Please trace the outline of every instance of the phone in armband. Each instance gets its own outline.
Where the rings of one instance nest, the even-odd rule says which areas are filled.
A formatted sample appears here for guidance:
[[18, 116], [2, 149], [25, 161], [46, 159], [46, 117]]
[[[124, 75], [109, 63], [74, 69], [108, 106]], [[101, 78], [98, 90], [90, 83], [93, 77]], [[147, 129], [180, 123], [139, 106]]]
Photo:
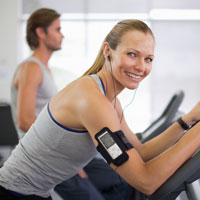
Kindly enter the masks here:
[[117, 166], [119, 166], [121, 165], [128, 160], [128, 154], [126, 153], [126, 149], [125, 145], [122, 140], [118, 137], [118, 135], [110, 131], [111, 130], [107, 128], [103, 128], [102, 130], [95, 135], [95, 137], [98, 142], [97, 150], [100, 152], [110, 165], [111, 162]]

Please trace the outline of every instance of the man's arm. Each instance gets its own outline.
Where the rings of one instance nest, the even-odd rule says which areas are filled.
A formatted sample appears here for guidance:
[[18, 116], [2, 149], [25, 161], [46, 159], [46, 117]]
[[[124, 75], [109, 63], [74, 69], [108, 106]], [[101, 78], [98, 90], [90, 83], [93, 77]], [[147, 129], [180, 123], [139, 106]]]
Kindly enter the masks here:
[[25, 132], [27, 132], [27, 131], [35, 120], [36, 118], [35, 113], [36, 95], [38, 86], [39, 86], [42, 81], [42, 71], [40, 67], [35, 63], [31, 62], [27, 62], [27, 63], [22, 64], [15, 76], [13, 85], [14, 84], [18, 89], [17, 104], [17, 119], [18, 127], [21, 129]]

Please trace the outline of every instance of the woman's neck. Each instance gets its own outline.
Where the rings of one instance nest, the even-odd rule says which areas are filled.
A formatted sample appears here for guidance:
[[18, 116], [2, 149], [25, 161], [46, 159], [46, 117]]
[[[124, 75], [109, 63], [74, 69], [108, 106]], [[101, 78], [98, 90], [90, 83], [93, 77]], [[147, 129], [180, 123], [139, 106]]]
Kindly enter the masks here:
[[116, 80], [111, 72], [105, 67], [103, 67], [102, 70], [100, 70], [97, 74], [102, 80], [105, 87], [106, 95], [108, 99], [112, 102], [116, 97], [124, 88], [118, 87], [121, 86]]

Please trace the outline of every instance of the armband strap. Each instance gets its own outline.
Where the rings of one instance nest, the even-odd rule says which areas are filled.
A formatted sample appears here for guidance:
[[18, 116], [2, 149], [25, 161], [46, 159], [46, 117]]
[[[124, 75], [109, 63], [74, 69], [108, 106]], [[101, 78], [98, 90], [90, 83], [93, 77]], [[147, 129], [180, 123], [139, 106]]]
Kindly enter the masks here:
[[126, 148], [126, 150], [128, 150], [132, 148], [133, 148], [133, 147], [128, 140], [124, 135], [122, 131], [119, 131], [115, 132], [119, 138], [121, 141], [122, 139], [122, 141], [124, 144]]
[[181, 127], [185, 130], [188, 130], [190, 127], [183, 121], [181, 117], [177, 119], [177, 121]]
[[116, 165], [116, 166], [120, 166], [121, 165], [128, 160], [129, 157], [126, 151], [133, 147], [132, 146], [124, 135], [122, 131], [113, 132], [109, 129], [106, 127], [105, 127], [95, 135], [95, 139], [99, 142], [98, 143], [97, 149], [105, 159], [106, 160], [108, 164], [112, 163]]

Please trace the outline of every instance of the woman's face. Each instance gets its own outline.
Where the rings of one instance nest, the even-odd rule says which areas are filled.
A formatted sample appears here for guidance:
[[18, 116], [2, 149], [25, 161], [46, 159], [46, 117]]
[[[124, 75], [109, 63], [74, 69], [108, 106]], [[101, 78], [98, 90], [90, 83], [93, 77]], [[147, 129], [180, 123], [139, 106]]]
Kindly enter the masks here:
[[152, 67], [152, 63], [154, 56], [154, 39], [149, 33], [145, 34], [141, 32], [137, 31], [129, 31], [122, 36], [121, 40], [116, 49], [117, 50], [111, 50], [112, 58], [111, 62], [112, 70], [113, 75], [116, 81], [116, 85], [120, 87], [117, 89], [122, 89], [125, 87], [131, 89], [136, 89], [141, 81], [150, 73]]

